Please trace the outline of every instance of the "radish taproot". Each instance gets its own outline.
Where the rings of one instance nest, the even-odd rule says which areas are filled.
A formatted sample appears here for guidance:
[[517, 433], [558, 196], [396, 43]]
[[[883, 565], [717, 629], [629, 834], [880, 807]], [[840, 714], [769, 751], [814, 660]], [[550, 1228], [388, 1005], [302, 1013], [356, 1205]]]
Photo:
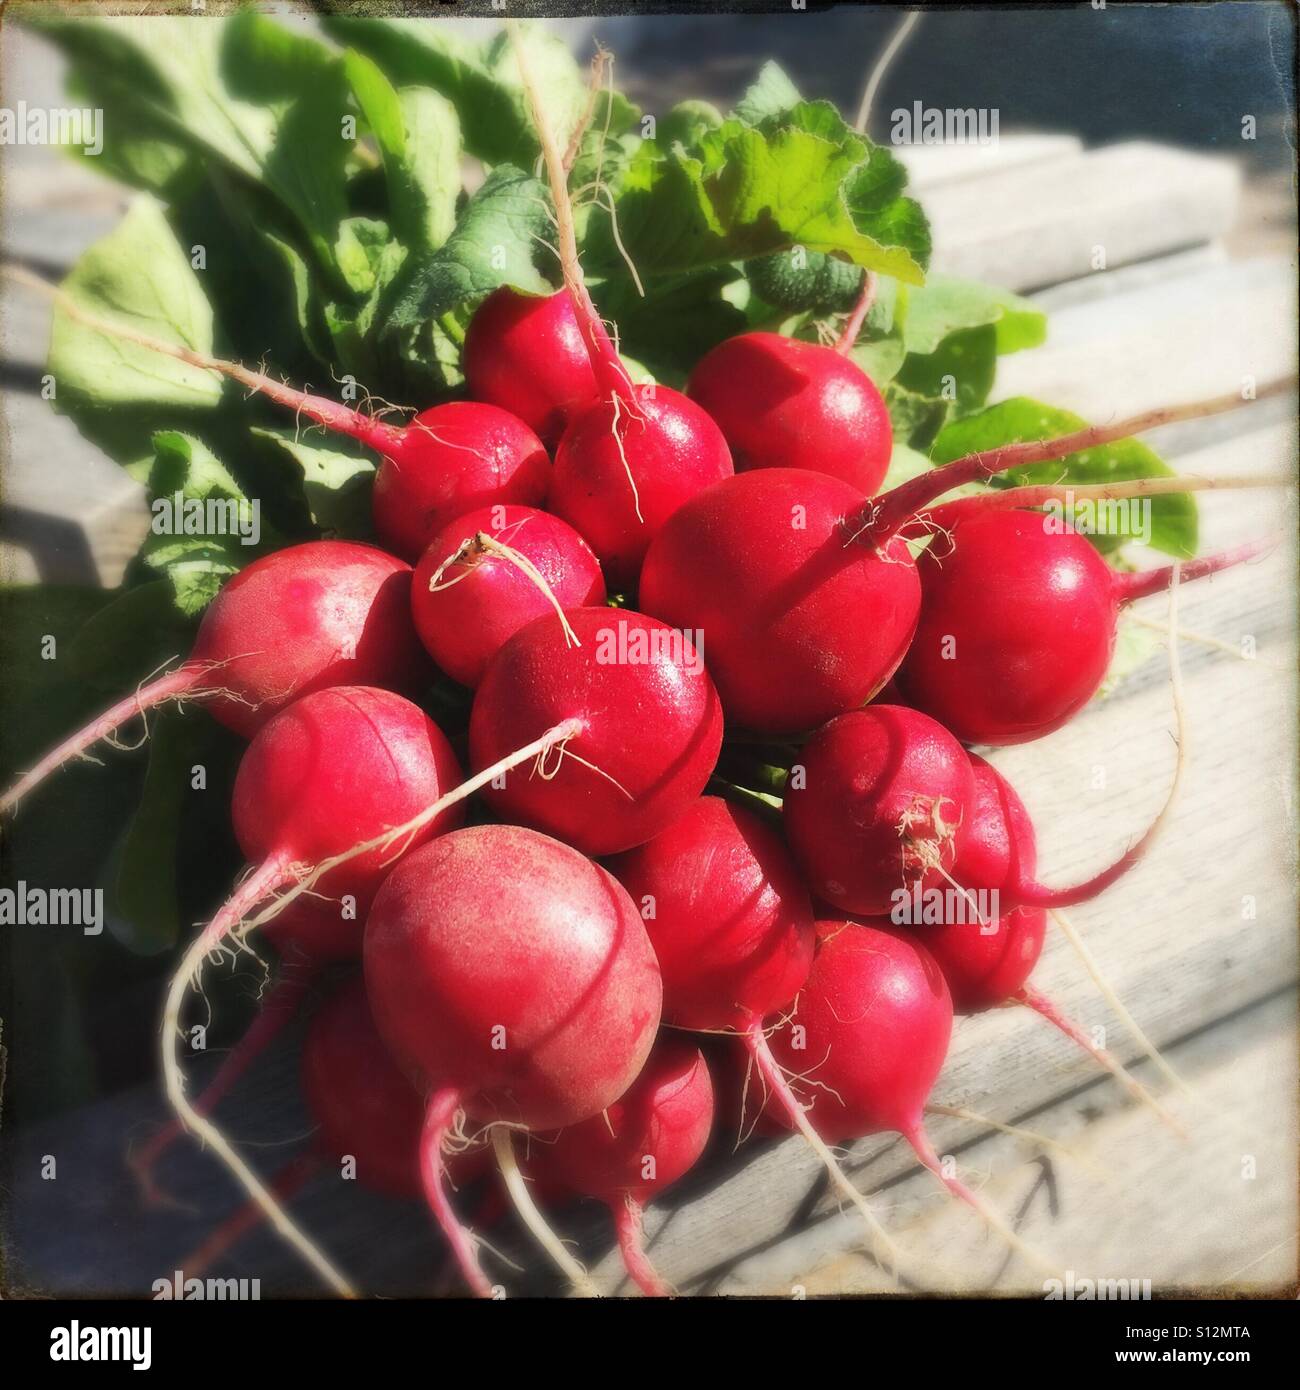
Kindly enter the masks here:
[[909, 895], [948, 883], [964, 889], [952, 872], [965, 844], [975, 799], [975, 780], [968, 755], [940, 724], [915, 710], [900, 706], [876, 705], [832, 719], [805, 745], [786, 785], [783, 813], [787, 836], [814, 895], [843, 912], [877, 917], [889, 913], [899, 892]]
[[532, 508], [497, 504], [458, 517], [437, 534], [416, 566], [412, 591], [412, 608], [417, 633], [441, 670], [465, 686], [477, 687], [492, 656], [515, 632], [535, 618], [556, 609], [602, 605], [606, 599], [605, 587], [598, 562], [583, 538], [559, 518]]
[[61, 743], [0, 799], [0, 812], [10, 808], [48, 775], [147, 710], [170, 700], [202, 700], [218, 722], [248, 738], [299, 697], [333, 686], [364, 685], [410, 690], [428, 666], [411, 620], [411, 566], [375, 547], [344, 541], [314, 541], [279, 550], [252, 562], [225, 585], [206, 609], [189, 658], [174, 671], [147, 684]]
[[[334, 1267], [273, 1204], [265, 1188], [210, 1120], [198, 1113], [185, 1096], [176, 1045], [182, 1007], [191, 982], [199, 980], [203, 966], [256, 907], [285, 887], [307, 881], [308, 871], [369, 838], [381, 838], [394, 821], [434, 804], [460, 778], [456, 756], [438, 727], [412, 703], [388, 691], [356, 686], [327, 689], [303, 697], [270, 721], [255, 737], [241, 760], [231, 801], [235, 835], [254, 868], [187, 949], [167, 988], [162, 1027], [162, 1063], [168, 1097], [180, 1121], [218, 1153], [295, 1248], [340, 1292], [351, 1292]], [[311, 874], [318, 895], [339, 900], [359, 948], [365, 914], [397, 851], [385, 843], [349, 857], [349, 863]], [[461, 814], [453, 804], [402, 838], [401, 852], [455, 825]]]
[[[615, 878], [570, 847], [521, 826], [486, 825], [452, 832], [406, 856], [387, 877], [367, 920], [364, 949], [367, 989], [377, 1027], [396, 1058], [429, 1092], [420, 1151], [425, 1192], [472, 1288], [484, 1295], [492, 1289], [477, 1262], [473, 1238], [457, 1219], [444, 1190], [444, 1144], [467, 1124], [551, 1131], [597, 1116], [626, 1092], [647, 1059], [660, 1019], [662, 991], [659, 970], [639, 913]], [[497, 1157], [509, 1165], [508, 1136]]]
[[[1104, 678], [1114, 650], [1119, 612], [1124, 604], [1168, 587], [1174, 567], [1125, 573], [1110, 568], [1087, 538], [1037, 512], [937, 509], [934, 523], [950, 527], [950, 544], [938, 539], [919, 559], [922, 595], [918, 629], [896, 679], [909, 703], [939, 719], [963, 742], [998, 745], [1015, 744], [1044, 736], [1065, 724], [1094, 697]], [[1253, 544], [1184, 563], [1179, 569], [1182, 582], [1210, 574], [1259, 555], [1266, 545]]]
[[596, 379], [571, 299], [563, 289], [548, 296], [530, 296], [504, 286], [490, 294], [477, 309], [467, 331], [464, 347], [464, 368], [470, 393], [476, 400], [500, 406], [526, 423], [549, 448], [557, 442], [572, 415], [598, 399]]
[[625, 1267], [639, 1289], [653, 1297], [672, 1293], [656, 1271], [645, 1253], [642, 1227], [644, 1206], [686, 1174], [703, 1154], [711, 1134], [714, 1112], [714, 1089], [705, 1057], [694, 1044], [661, 1035], [639, 1075], [625, 1093], [602, 1113], [551, 1134], [540, 1134], [531, 1139], [524, 1169], [548, 1190], [601, 1201], [610, 1209]]
[[372, 510], [375, 532], [383, 546], [414, 563], [441, 529], [462, 515], [495, 504], [539, 505], [547, 493], [551, 472], [550, 460], [541, 441], [521, 419], [490, 404], [457, 401], [438, 405], [421, 413], [407, 426], [371, 440], [384, 456], [373, 483]]
[[516, 756], [514, 751], [566, 725], [571, 732], [555, 742], [554, 758], [531, 773], [502, 771], [483, 792], [488, 805], [503, 817], [531, 825], [594, 855], [612, 854], [645, 842], [673, 821], [703, 790], [721, 748], [723, 716], [712, 682], [690, 638], [655, 620], [628, 610], [593, 607], [567, 611], [567, 633], [553, 613], [539, 617], [520, 630], [496, 653], [477, 689], [469, 722], [470, 761], [479, 775]]
[[565, 286], [596, 380], [596, 400], [573, 412], [557, 446], [547, 506], [583, 535], [598, 556], [611, 588], [624, 592], [634, 587], [647, 546], [660, 527], [684, 501], [733, 473], [732, 460], [722, 433], [711, 417], [689, 398], [665, 386], [633, 384], [588, 293], [578, 255], [573, 208], [567, 185], [568, 171], [543, 107], [523, 46], [515, 43], [515, 53], [537, 136], [543, 153], [556, 214], [558, 253]]

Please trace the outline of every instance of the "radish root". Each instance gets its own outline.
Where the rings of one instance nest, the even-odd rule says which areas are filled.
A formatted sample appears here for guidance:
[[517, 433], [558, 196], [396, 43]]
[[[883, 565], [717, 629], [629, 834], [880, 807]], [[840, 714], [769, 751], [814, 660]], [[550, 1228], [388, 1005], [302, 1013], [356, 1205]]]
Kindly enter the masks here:
[[518, 1215], [538, 1243], [568, 1280], [579, 1296], [593, 1298], [600, 1296], [585, 1269], [571, 1254], [547, 1222], [533, 1201], [515, 1157], [511, 1129], [504, 1125], [496, 1125], [491, 1131], [491, 1138], [499, 1170]]
[[193, 941], [169, 983], [162, 1020], [161, 1055], [166, 1095], [181, 1124], [215, 1152], [244, 1187], [275, 1230], [341, 1297], [356, 1297], [354, 1289], [323, 1252], [292, 1220], [270, 1189], [249, 1166], [213, 1122], [198, 1112], [186, 1097], [177, 1045], [182, 1007], [191, 982], [198, 986], [206, 959], [221, 946], [246, 913], [291, 875], [292, 869], [284, 860], [272, 857], [250, 875]]

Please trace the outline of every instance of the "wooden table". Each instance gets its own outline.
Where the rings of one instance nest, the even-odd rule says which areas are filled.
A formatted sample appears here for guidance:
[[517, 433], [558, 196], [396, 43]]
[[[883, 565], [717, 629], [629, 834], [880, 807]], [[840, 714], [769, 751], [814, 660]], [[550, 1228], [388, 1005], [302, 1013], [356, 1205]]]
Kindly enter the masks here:
[[[934, 1100], [1037, 1131], [1071, 1152], [970, 1120], [934, 1116], [935, 1142], [1040, 1251], [1081, 1276], [1148, 1279], [1161, 1288], [1272, 1290], [1296, 1279], [1295, 498], [1271, 492], [1215, 495], [1202, 503], [1204, 549], [1280, 529], [1287, 539], [1263, 561], [1183, 590], [1182, 640], [1191, 760], [1173, 823], [1155, 853], [1104, 898], [1070, 914], [1113, 986], [1194, 1092], [1190, 1100], [1169, 1092], [1100, 996], [1070, 945], [1052, 932], [1036, 980], [1163, 1095], [1191, 1135], [1179, 1140], [1050, 1027], [1017, 1008], [961, 1021]], [[908, 159], [936, 231], [936, 267], [1032, 292], [1051, 314], [1048, 346], [1001, 362], [996, 396], [1031, 394], [1099, 419], [1295, 375], [1295, 256], [1287, 243], [1241, 259], [1241, 177], [1230, 161], [1139, 144], [1085, 151], [1069, 136], [1006, 137], [996, 149], [919, 149]], [[44, 1292], [148, 1292], [238, 1199], [212, 1159], [180, 1145], [162, 1170], [167, 1187], [192, 1210], [142, 1211], [123, 1164], [123, 1152], [163, 1118], [157, 1091], [143, 1088], [16, 1136], [8, 1254], [9, 1286]], [[792, 1295], [891, 1289], [894, 1285], [864, 1254], [858, 1215], [840, 1211], [815, 1160], [798, 1139], [734, 1148], [726, 1134], [702, 1169], [648, 1215], [651, 1258], [683, 1291]], [[10, 449], [5, 494], [5, 556], [10, 577], [116, 583], [147, 522], [140, 491], [36, 398], [48, 324], [46, 307], [6, 288], [3, 350]], [[1160, 655], [1058, 735], [994, 756], [1024, 795], [1039, 829], [1044, 876], [1063, 883], [1114, 857], [1160, 807], [1175, 760], [1168, 669]], [[845, 1164], [924, 1277], [905, 1286], [1038, 1291], [1042, 1280], [920, 1171], [899, 1141], [869, 1140], [850, 1147]], [[320, 1175], [294, 1203], [300, 1220], [366, 1290], [429, 1293], [443, 1287], [425, 1215], [337, 1180]], [[120, 195], [101, 181], [32, 163], [7, 178], [6, 254], [57, 271], [119, 215]], [[1295, 470], [1294, 401], [1286, 399], [1151, 438], [1182, 473]], [[293, 1037], [266, 1059], [219, 1112], [224, 1124], [268, 1172], [302, 1147], [309, 1125], [296, 1091]], [[319, 1287], [265, 1231], [248, 1237], [213, 1273], [260, 1278], [263, 1295]], [[579, 1208], [558, 1216], [605, 1288], [626, 1290], [603, 1213]], [[530, 1271], [502, 1276], [513, 1290], [553, 1288], [539, 1256], [508, 1231], [498, 1242]], [[61, 1154], [60, 1181], [40, 1181], [39, 1159]], [[1201, 636], [1237, 649], [1250, 636], [1254, 660], [1210, 646]], [[1141, 616], [1159, 622], [1164, 599], [1140, 604]], [[1091, 271], [1095, 246], [1106, 247], [1106, 272]]]

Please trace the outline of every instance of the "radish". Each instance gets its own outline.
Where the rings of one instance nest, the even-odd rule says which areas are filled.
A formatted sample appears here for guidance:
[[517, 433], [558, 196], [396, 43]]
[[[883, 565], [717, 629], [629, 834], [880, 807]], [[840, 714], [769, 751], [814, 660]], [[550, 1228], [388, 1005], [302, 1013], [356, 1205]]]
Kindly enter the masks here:
[[687, 392], [719, 425], [730, 449], [737, 471], [773, 467], [808, 469], [835, 477], [869, 495], [882, 484], [892, 453], [892, 427], [884, 399], [868, 376], [847, 356], [874, 297], [874, 276], [867, 276], [868, 285], [849, 324], [834, 348], [766, 332], [749, 332], [721, 342], [701, 359], [691, 374]]
[[[705, 631], [711, 669], [729, 719], [758, 732], [781, 734], [805, 731], [871, 700], [889, 680], [907, 652], [921, 611], [921, 582], [902, 536], [926, 523], [926, 507], [953, 488], [1029, 463], [1058, 458], [1176, 420], [1203, 417], [1245, 405], [1238, 395], [1183, 407], [1161, 408], [1109, 426], [1089, 427], [1062, 438], [1011, 445], [967, 456], [910, 480], [872, 499], [843, 482], [812, 471], [768, 468], [737, 476], [685, 502], [659, 530], [645, 557], [637, 599], [644, 611], [676, 625]], [[1085, 487], [1058, 485], [1008, 488], [956, 503], [966, 514], [1058, 501], [1081, 501], [1281, 484], [1283, 479], [1266, 475], [1235, 478], [1158, 478]]]
[[465, 513], [494, 504], [538, 505], [544, 499], [550, 479], [550, 460], [540, 439], [521, 419], [493, 405], [474, 402], [449, 402], [421, 412], [405, 429], [376, 426], [369, 441], [385, 455], [373, 483], [372, 510], [376, 535], [384, 546], [414, 563], [441, 529]]
[[[660, 1017], [662, 990], [658, 967], [638, 912], [615, 878], [568, 846], [521, 827], [489, 825], [452, 832], [404, 858], [385, 881], [368, 916], [364, 951], [367, 988], [377, 1027], [396, 1057], [429, 1091], [421, 1149], [423, 1186], [471, 1287], [485, 1296], [492, 1290], [476, 1261], [473, 1238], [457, 1219], [443, 1189], [443, 1145], [467, 1123], [548, 1131], [599, 1115], [629, 1088], [650, 1052]], [[517, 1179], [507, 1130], [496, 1129], [493, 1142], [507, 1177]]]
[[[901, 1134], [922, 1162], [951, 1192], [973, 1207], [1010, 1246], [1041, 1264], [999, 1217], [956, 1176], [948, 1176], [924, 1128], [924, 1108], [947, 1055], [953, 1019], [952, 999], [942, 973], [930, 954], [909, 935], [877, 926], [841, 921], [817, 922], [818, 947], [811, 972], [786, 1023], [771, 1035], [771, 1051], [792, 1079], [791, 1088], [809, 1098], [808, 1118], [826, 1143], [838, 1144], [889, 1131]], [[767, 1114], [788, 1127], [785, 1112], [768, 1104]]]
[[633, 384], [587, 291], [579, 259], [565, 163], [540, 103], [525, 52], [516, 44], [516, 57], [544, 158], [556, 211], [558, 249], [565, 285], [595, 378], [598, 399], [573, 412], [557, 447], [547, 507], [572, 525], [591, 544], [613, 589], [626, 592], [634, 586], [646, 550], [655, 533], [684, 501], [732, 473], [732, 461], [723, 434], [702, 408], [681, 394], [663, 386]]
[[411, 566], [373, 547], [342, 541], [315, 541], [283, 549], [256, 560], [231, 579], [207, 608], [189, 658], [176, 670], [144, 686], [59, 745], [0, 799], [0, 811], [7, 810], [51, 773], [144, 711], [170, 700], [203, 699], [221, 724], [248, 738], [299, 696], [333, 686], [360, 684], [410, 689], [426, 666], [410, 617]]
[[893, 1246], [831, 1152], [810, 1124], [769, 1049], [764, 1020], [788, 1008], [806, 979], [814, 953], [813, 915], [808, 893], [780, 837], [753, 814], [715, 797], [701, 797], [677, 820], [649, 842], [614, 859], [610, 866], [640, 909], [663, 976], [665, 1020], [672, 1026], [712, 1033], [735, 1030], [746, 1049], [750, 1065], [758, 1069], [774, 1106], [782, 1107], [788, 1124], [800, 1129], [826, 1167], [839, 1192], [860, 1210], [873, 1237]]
[[685, 1175], [703, 1154], [710, 1136], [714, 1112], [714, 1090], [704, 1055], [692, 1044], [661, 1036], [639, 1075], [624, 1095], [599, 1114], [550, 1135], [540, 1133], [531, 1145], [525, 1167], [548, 1190], [597, 1199], [610, 1207], [626, 1269], [639, 1288], [653, 1297], [672, 1293], [651, 1265], [644, 1248], [642, 1226], [644, 1205]]
[[[951, 546], [936, 541], [921, 557], [922, 601], [917, 632], [897, 680], [908, 701], [941, 721], [963, 742], [1000, 745], [1022, 743], [1054, 731], [1078, 713], [1098, 691], [1112, 658], [1120, 606], [1168, 587], [1174, 567], [1126, 573], [1111, 569], [1086, 538], [1070, 530], [1050, 529], [1042, 514], [1025, 511], [961, 511], [940, 508], [935, 517], [937, 525], [952, 517]], [[1182, 581], [1214, 573], [1259, 554], [1266, 547], [1254, 544], [1180, 565]]]
[[665, 1022], [677, 1028], [711, 1032], [733, 1029], [744, 1032], [792, 1002], [812, 965], [813, 917], [807, 891], [779, 835], [753, 813], [713, 796], [701, 796], [655, 838], [611, 860], [609, 867], [640, 909], [663, 976]]
[[[456, 758], [441, 731], [417, 707], [396, 694], [372, 688], [344, 686], [308, 694], [275, 717], [256, 735], [239, 764], [231, 814], [240, 848], [256, 867], [189, 946], [168, 987], [163, 1019], [162, 1056], [168, 1097], [182, 1123], [219, 1152], [256, 1200], [268, 1200], [265, 1188], [211, 1122], [199, 1114], [185, 1097], [175, 1045], [186, 988], [252, 910], [278, 890], [306, 879], [311, 865], [318, 865], [432, 803], [460, 777]], [[366, 910], [392, 862], [393, 851], [376, 847], [350, 857], [350, 863], [312, 874], [311, 884], [351, 911], [351, 925], [358, 948]], [[264, 1206], [282, 1232], [337, 1289], [349, 1291], [333, 1267], [280, 1212]], [[402, 851], [456, 824], [460, 813], [448, 807], [403, 838]]]
[[876, 694], [903, 659], [919, 613], [921, 589], [909, 550], [899, 539], [878, 550], [855, 544], [848, 521], [866, 504], [862, 493], [844, 481], [807, 470], [767, 468], [737, 475], [694, 498], [677, 511], [650, 546], [641, 575], [639, 601], [645, 611], [675, 625], [688, 625], [705, 633], [709, 666], [729, 721], [763, 733], [792, 733], [814, 728], [839, 713], [862, 706]]
[[[499, 815], [535, 826], [593, 855], [613, 854], [644, 842], [669, 825], [702, 791], [719, 755], [723, 720], [716, 693], [699, 654], [686, 636], [642, 614], [594, 606], [566, 611], [568, 635], [553, 615], [536, 618], [498, 650], [479, 685], [471, 711], [469, 743], [472, 766], [486, 772], [521, 757], [517, 746], [531, 740], [558, 744], [553, 766], [526, 775], [495, 774], [484, 798]], [[555, 733], [562, 725], [571, 731], [561, 739]]]
[[471, 396], [503, 408], [521, 419], [550, 447], [556, 443], [572, 415], [598, 399], [596, 379], [571, 299], [563, 290], [548, 296], [531, 296], [504, 287], [493, 292], [480, 305], [470, 323], [464, 345], [464, 368]]
[[492, 656], [522, 626], [553, 609], [603, 605], [606, 595], [599, 565], [586, 542], [561, 519], [531, 508], [496, 504], [457, 518], [438, 533], [415, 568], [411, 606], [418, 635], [440, 668], [463, 685], [477, 687]]
[[873, 916], [889, 914], [899, 892], [910, 896], [948, 881], [963, 889], [952, 868], [963, 852], [975, 801], [975, 781], [968, 755], [943, 727], [925, 715], [901, 706], [874, 705], [833, 719], [808, 742], [787, 784], [783, 812], [790, 843], [814, 894], [843, 912]]

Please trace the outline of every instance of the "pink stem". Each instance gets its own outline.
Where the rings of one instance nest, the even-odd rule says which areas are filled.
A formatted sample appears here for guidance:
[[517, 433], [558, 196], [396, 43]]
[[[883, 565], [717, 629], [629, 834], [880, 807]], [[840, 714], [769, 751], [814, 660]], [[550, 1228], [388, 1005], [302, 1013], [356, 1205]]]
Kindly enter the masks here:
[[[980, 451], [937, 467], [903, 483], [879, 497], [870, 499], [861, 512], [847, 521], [847, 529], [878, 544], [915, 518], [918, 513], [949, 491], [969, 483], [986, 480], [1008, 469], [1062, 458], [1176, 421], [1204, 418], [1255, 403], [1233, 394], [1183, 406], [1155, 408], [1110, 425], [1089, 426], [1055, 439], [1023, 441]], [[1026, 502], [1005, 500], [1009, 495], [1034, 491], [1026, 487], [971, 500], [982, 506], [1030, 504]], [[1281, 389], [1286, 382], [1268, 387], [1256, 395], [1256, 401]], [[1052, 488], [1041, 500], [1059, 494], [1060, 488]]]
[[959, 1178], [947, 1176], [928, 1136], [919, 1120], [901, 1132], [923, 1165], [939, 1179], [952, 1193], [982, 1216], [986, 1215], [986, 1206]]
[[643, 1238], [643, 1208], [634, 1198], [627, 1195], [621, 1203], [611, 1205], [620, 1250], [627, 1272], [643, 1293], [653, 1297], [669, 1297], [674, 1291], [659, 1275], [646, 1255]]
[[878, 282], [875, 272], [866, 272], [863, 288], [859, 298], [846, 322], [841, 334], [834, 345], [834, 350], [841, 355], [847, 356], [856, 342], [864, 322], [876, 298]]
[[445, 1190], [445, 1166], [442, 1155], [442, 1147], [460, 1106], [461, 1094], [454, 1089], [446, 1088], [431, 1093], [426, 1109], [419, 1154], [421, 1177], [426, 1200], [446, 1238], [464, 1280], [477, 1297], [492, 1298], [492, 1287], [479, 1264], [474, 1236], [460, 1221], [451, 1205]]
[[1205, 577], [1241, 563], [1248, 562], [1266, 553], [1278, 543], [1278, 537], [1269, 537], [1195, 559], [1176, 566], [1171, 565], [1145, 571], [1115, 572], [1112, 577], [1112, 583], [1118, 602], [1126, 603], [1164, 591], [1169, 588], [1176, 568], [1181, 583]]
[[82, 729], [68, 737], [48, 754], [0, 798], [0, 815], [9, 810], [49, 775], [99, 741], [107, 737], [132, 718], [172, 698], [193, 692], [206, 670], [202, 665], [186, 663], [117, 703]]
[[[186, 1277], [199, 1277], [265, 1219], [265, 1213], [258, 1203], [250, 1200], [212, 1231], [199, 1246], [181, 1261], [180, 1268]], [[279, 1200], [288, 1202], [304, 1187], [321, 1165], [321, 1155], [313, 1150], [286, 1162], [269, 1181], [268, 1188]]]
[[[259, 1012], [244, 1035], [230, 1051], [209, 1083], [192, 1104], [199, 1115], [209, 1115], [296, 1013], [314, 978], [314, 969], [292, 968], [286, 965], [262, 1003]], [[154, 1168], [171, 1144], [186, 1131], [174, 1117], [156, 1133], [129, 1161], [141, 1188], [144, 1200], [151, 1205], [161, 1201], [162, 1195], [154, 1180]]]

